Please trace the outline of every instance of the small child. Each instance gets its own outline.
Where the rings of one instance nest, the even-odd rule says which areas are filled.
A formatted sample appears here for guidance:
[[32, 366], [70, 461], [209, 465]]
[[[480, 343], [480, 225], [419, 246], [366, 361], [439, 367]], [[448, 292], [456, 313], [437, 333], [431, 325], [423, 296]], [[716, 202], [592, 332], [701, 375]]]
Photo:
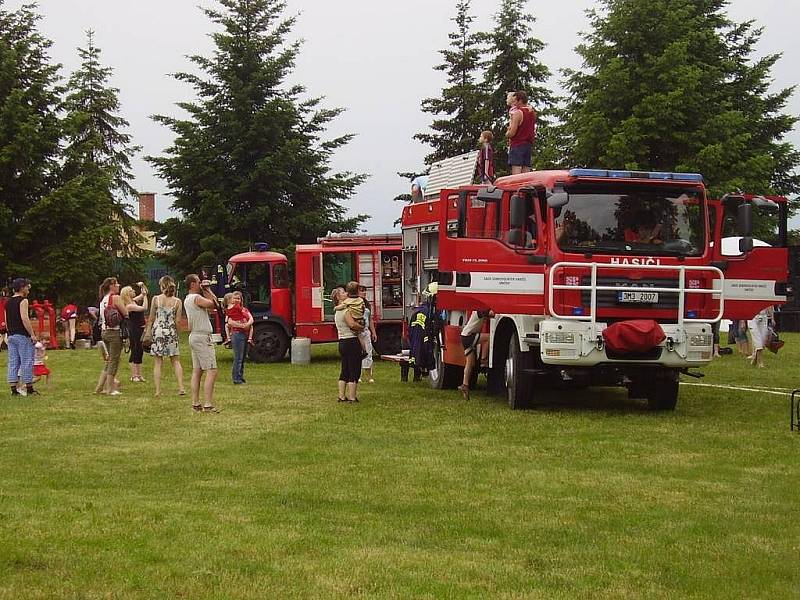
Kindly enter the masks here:
[[[350, 296], [351, 291], [348, 288], [348, 297], [340, 304], [335, 307], [335, 310], [349, 310], [352, 318], [362, 327], [366, 327], [365, 312], [365, 304], [364, 299], [359, 296]], [[357, 332], [356, 335], [362, 348], [362, 358], [365, 358], [368, 354], [367, 346], [365, 341]]]
[[224, 295], [223, 300], [223, 306], [225, 310], [225, 340], [223, 344], [224, 348], [231, 348], [231, 334], [230, 327], [228, 323], [228, 311], [232, 305], [232, 301], [233, 293], [229, 292]]
[[479, 139], [480, 151], [476, 161], [476, 178], [480, 184], [489, 184], [494, 182], [495, 178], [495, 168], [492, 145], [493, 137], [493, 132], [486, 130], [481, 133]]
[[241, 299], [235, 300], [236, 293], [225, 294], [226, 316], [225, 323], [227, 339], [226, 345], [230, 347], [230, 337], [232, 333], [237, 331], [248, 333], [248, 344], [253, 344], [253, 326], [245, 328], [237, 327], [231, 325], [230, 321], [241, 322], [245, 322], [249, 320], [251, 316], [250, 312], [242, 306]]
[[46, 364], [47, 359], [46, 350], [50, 340], [48, 334], [43, 333], [38, 341], [34, 344], [34, 364], [33, 368], [34, 382], [38, 382], [43, 375], [45, 378], [45, 384], [49, 386], [50, 380], [50, 371]]

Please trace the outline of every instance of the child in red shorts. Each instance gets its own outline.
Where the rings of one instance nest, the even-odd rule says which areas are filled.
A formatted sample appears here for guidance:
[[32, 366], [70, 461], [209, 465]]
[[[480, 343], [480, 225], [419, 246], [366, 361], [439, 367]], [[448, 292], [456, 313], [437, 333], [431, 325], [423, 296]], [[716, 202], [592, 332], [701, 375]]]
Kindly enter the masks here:
[[35, 382], [39, 381], [41, 377], [45, 377], [45, 383], [49, 386], [50, 376], [50, 371], [46, 364], [47, 359], [46, 350], [50, 340], [48, 333], [42, 333], [41, 336], [34, 346], [35, 350], [34, 357], [33, 373]]

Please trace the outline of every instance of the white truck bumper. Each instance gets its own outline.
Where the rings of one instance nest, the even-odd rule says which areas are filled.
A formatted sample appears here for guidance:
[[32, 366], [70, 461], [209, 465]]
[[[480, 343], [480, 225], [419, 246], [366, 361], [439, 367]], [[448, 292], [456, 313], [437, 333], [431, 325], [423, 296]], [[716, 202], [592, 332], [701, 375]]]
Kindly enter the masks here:
[[541, 358], [545, 364], [579, 367], [589, 367], [605, 363], [630, 364], [654, 364], [672, 368], [699, 367], [707, 364], [711, 361], [713, 353], [713, 336], [711, 323], [685, 323], [682, 327], [677, 324], [661, 324], [666, 337], [653, 352], [638, 355], [623, 356], [609, 355], [602, 340], [602, 332], [608, 324], [597, 322], [593, 324], [589, 322], [552, 319], [546, 319], [540, 322], [538, 340], [531, 336], [526, 337], [526, 342], [530, 345], [540, 344]]

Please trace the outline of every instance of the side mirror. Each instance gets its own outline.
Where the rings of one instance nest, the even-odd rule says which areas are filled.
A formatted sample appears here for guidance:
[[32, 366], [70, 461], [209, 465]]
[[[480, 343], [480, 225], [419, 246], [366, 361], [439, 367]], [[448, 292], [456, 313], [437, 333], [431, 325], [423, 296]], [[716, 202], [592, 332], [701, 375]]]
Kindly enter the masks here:
[[457, 238], [465, 237], [466, 227], [467, 205], [467, 192], [463, 191], [459, 193], [458, 200], [458, 209]]
[[738, 233], [742, 238], [746, 238], [752, 236], [753, 224], [753, 218], [752, 205], [746, 202], [739, 205], [737, 212]]
[[503, 195], [503, 190], [490, 185], [489, 187], [480, 189], [477, 194], [477, 199], [486, 202], [497, 202], [501, 200]]
[[775, 213], [779, 213], [779, 204], [769, 199], [762, 196], [760, 196], [753, 198], [752, 203], [756, 207], [764, 211], [764, 212]]
[[568, 194], [565, 192], [561, 191], [550, 194], [547, 198], [547, 203], [550, 208], [556, 209], [560, 209], [568, 203], [569, 199]]
[[522, 196], [515, 194], [510, 198], [510, 215], [509, 224], [511, 229], [522, 229], [525, 225], [527, 214], [527, 205], [526, 198]]

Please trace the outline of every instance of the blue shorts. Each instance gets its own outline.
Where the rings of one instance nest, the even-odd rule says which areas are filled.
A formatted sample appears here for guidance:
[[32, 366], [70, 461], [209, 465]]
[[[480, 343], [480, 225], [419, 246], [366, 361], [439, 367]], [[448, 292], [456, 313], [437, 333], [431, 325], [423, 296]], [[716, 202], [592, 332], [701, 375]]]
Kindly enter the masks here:
[[508, 162], [509, 166], [517, 166], [530, 167], [532, 160], [532, 143], [527, 143], [512, 147], [509, 149]]

